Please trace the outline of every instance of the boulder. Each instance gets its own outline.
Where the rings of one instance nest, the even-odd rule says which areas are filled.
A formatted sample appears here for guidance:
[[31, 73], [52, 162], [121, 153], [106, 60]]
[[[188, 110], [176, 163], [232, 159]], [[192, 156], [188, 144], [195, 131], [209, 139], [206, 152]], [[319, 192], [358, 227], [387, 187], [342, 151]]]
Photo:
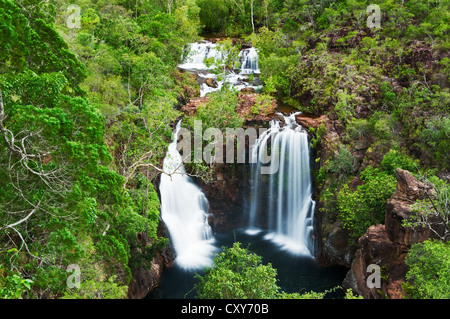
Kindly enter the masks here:
[[317, 129], [321, 123], [322, 124], [327, 119], [327, 115], [323, 115], [319, 117], [313, 117], [306, 115], [302, 113], [303, 114], [300, 114], [296, 115], [296, 122], [306, 129], [311, 128]]
[[217, 88], [218, 86], [217, 80], [212, 78], [208, 78], [205, 80], [205, 84], [212, 88]]
[[243, 87], [240, 91], [240, 92], [245, 93], [255, 93], [255, 89], [252, 87], [245, 87], [244, 89]]

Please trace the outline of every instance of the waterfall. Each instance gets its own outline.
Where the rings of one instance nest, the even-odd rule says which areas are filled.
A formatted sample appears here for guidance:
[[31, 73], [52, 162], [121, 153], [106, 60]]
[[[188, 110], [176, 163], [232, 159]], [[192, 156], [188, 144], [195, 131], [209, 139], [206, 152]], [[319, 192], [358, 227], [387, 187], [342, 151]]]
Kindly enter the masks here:
[[238, 91], [248, 87], [258, 90], [262, 89], [260, 82], [255, 84], [249, 83], [249, 75], [254, 74], [258, 77], [260, 72], [258, 64], [258, 57], [257, 50], [253, 48], [244, 49], [239, 52], [239, 61], [241, 64], [239, 68], [228, 72], [222, 81], [217, 81], [217, 87], [209, 87], [205, 82], [206, 79], [211, 78], [217, 80], [217, 75], [212, 73], [214, 66], [207, 67], [205, 63], [204, 64], [205, 59], [214, 57], [219, 58], [221, 53], [217, 49], [217, 44], [205, 41], [188, 44], [189, 46], [185, 53], [181, 63], [177, 66], [181, 69], [196, 73], [201, 84], [200, 87], [200, 97], [203, 97], [212, 92], [221, 90], [225, 83], [231, 84], [232, 87]]
[[213, 43], [204, 41], [206, 42], [198, 42], [189, 44], [189, 47], [187, 51], [187, 56], [185, 56], [182, 63], [177, 66], [181, 68], [189, 70], [208, 70], [208, 67], [204, 63], [205, 59], [213, 57], [218, 58], [220, 57], [220, 53], [217, 51], [216, 47], [217, 45]]
[[252, 47], [252, 48], [241, 50], [239, 56], [241, 65], [240, 68], [240, 74], [251, 74], [260, 73], [259, 64], [258, 66], [259, 57], [257, 52], [255, 48]]
[[[246, 233], [253, 234], [259, 232], [263, 229], [267, 229], [268, 234], [264, 237], [273, 241], [294, 254], [312, 256], [314, 247], [312, 238], [315, 203], [312, 197], [312, 187], [310, 167], [309, 146], [308, 136], [301, 126], [295, 122], [296, 113], [284, 117], [284, 124], [272, 119], [269, 129], [258, 138], [252, 148], [252, 152], [251, 193], [249, 215], [249, 226]], [[271, 154], [269, 167], [272, 174], [261, 174], [264, 163], [269, 163], [268, 154]]]
[[176, 255], [175, 263], [181, 267], [187, 269], [194, 269], [201, 268], [212, 265], [213, 256], [216, 250], [211, 228], [208, 223], [208, 202], [202, 191], [192, 181], [190, 177], [186, 175], [181, 156], [177, 149], [177, 145], [178, 133], [180, 129], [181, 121], [179, 121], [174, 132], [173, 142], [169, 145], [168, 151], [163, 164], [163, 170], [171, 175], [161, 174], [160, 190], [161, 196], [161, 216], [169, 231], [170, 235]]

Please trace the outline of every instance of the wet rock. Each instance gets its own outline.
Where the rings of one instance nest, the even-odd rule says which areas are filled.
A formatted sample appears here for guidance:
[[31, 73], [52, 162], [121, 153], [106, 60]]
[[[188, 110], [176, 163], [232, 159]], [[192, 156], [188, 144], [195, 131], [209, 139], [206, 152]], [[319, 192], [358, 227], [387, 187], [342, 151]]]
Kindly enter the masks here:
[[218, 86], [217, 80], [212, 78], [208, 78], [205, 80], [205, 84], [212, 88], [217, 88]]

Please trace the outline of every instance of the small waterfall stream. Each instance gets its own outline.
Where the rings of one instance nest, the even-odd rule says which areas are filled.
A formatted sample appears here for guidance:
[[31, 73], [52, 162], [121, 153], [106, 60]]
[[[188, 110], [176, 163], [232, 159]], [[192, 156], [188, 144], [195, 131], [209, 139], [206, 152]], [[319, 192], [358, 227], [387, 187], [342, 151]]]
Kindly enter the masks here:
[[198, 186], [194, 184], [189, 176], [185, 172], [181, 156], [177, 149], [177, 142], [181, 121], [177, 123], [172, 143], [169, 146], [168, 151], [163, 164], [163, 170], [171, 175], [161, 174], [160, 190], [161, 196], [161, 216], [169, 231], [170, 235], [176, 255], [175, 263], [182, 268], [187, 269], [199, 269], [207, 266], [211, 266], [214, 254], [217, 248], [214, 246], [215, 240], [212, 234], [212, 230], [208, 223], [208, 202], [205, 196]]
[[[311, 179], [308, 136], [301, 126], [295, 123], [295, 113], [284, 117], [284, 127], [278, 120], [272, 120], [269, 129], [262, 134], [256, 142], [252, 149], [253, 165], [251, 174], [252, 186], [250, 197], [249, 226], [247, 233], [256, 234], [264, 228], [270, 232], [265, 236], [294, 254], [313, 256], [313, 218], [315, 203], [312, 197], [312, 184]], [[270, 174], [262, 174], [261, 169], [268, 159], [269, 148], [271, 155], [269, 169]]]
[[[220, 90], [225, 83], [231, 84], [237, 91], [249, 87], [258, 90], [262, 88], [262, 85], [256, 84], [256, 85], [249, 82], [249, 76], [252, 74], [258, 76], [260, 72], [258, 63], [259, 59], [256, 48], [250, 48], [244, 49], [239, 52], [239, 57], [240, 67], [229, 72], [226, 75], [224, 81], [217, 81], [217, 87], [210, 87], [205, 83], [201, 83], [200, 92], [200, 96], [203, 97], [212, 92]], [[217, 80], [217, 75], [212, 73], [211, 73], [214, 66], [208, 68], [204, 62], [208, 58], [219, 58], [221, 53], [217, 49], [217, 44], [207, 41], [190, 43], [182, 63], [177, 66], [181, 69], [186, 70], [197, 74], [199, 78], [203, 80], [202, 82], [209, 78]]]
[[260, 72], [259, 66], [258, 61], [259, 63], [259, 57], [257, 52], [255, 48], [251, 48], [245, 49], [240, 51], [239, 56], [241, 65], [240, 66], [240, 74], [259, 74]]

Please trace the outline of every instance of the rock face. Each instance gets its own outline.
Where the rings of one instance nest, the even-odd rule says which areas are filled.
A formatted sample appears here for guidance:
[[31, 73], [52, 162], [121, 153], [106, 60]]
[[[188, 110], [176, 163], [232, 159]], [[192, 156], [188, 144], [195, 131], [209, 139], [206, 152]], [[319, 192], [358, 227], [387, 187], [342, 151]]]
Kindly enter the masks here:
[[327, 236], [320, 250], [322, 256], [319, 256], [319, 261], [322, 262], [326, 258], [326, 264], [330, 264], [343, 266], [350, 267], [356, 248], [349, 245], [348, 246], [349, 238], [348, 232], [343, 229], [340, 222], [338, 220], [332, 224], [330, 229], [327, 232]]
[[242, 216], [244, 209], [243, 205], [245, 202], [244, 196], [249, 193], [247, 182], [248, 178], [247, 174], [249, 171], [246, 164], [236, 165], [224, 163], [222, 164], [215, 164], [213, 168], [215, 177], [213, 182], [207, 184], [202, 181], [197, 181], [208, 199], [209, 203], [209, 212], [210, 214], [209, 223], [214, 232], [223, 231], [244, 226]]
[[320, 126], [319, 125], [325, 122], [327, 118], [327, 115], [323, 115], [319, 117], [314, 117], [306, 116], [304, 113], [296, 115], [296, 122], [305, 128], [311, 128], [309, 127], [316, 129]]
[[406, 228], [401, 226], [403, 220], [407, 219], [409, 217], [411, 210], [411, 204], [415, 202], [418, 199], [425, 199], [425, 192], [433, 193], [433, 190], [428, 188], [427, 186], [413, 177], [407, 170], [396, 169], [397, 189], [387, 202], [386, 206], [385, 223], [386, 231], [389, 237], [394, 243], [407, 246], [410, 246], [415, 243], [424, 241], [432, 236], [432, 232], [428, 229], [424, 228], [418, 228], [412, 229], [408, 227]]
[[[132, 278], [129, 285], [128, 294], [128, 299], [144, 299], [153, 289], [159, 285], [161, 275], [164, 267], [169, 267], [173, 264], [174, 258], [174, 253], [170, 244], [154, 257], [149, 267], [136, 267], [131, 269]], [[143, 243], [143, 246], [149, 246], [153, 243], [149, 239], [146, 233], [139, 233], [137, 239], [139, 242]], [[160, 223], [158, 230], [158, 237], [164, 237], [168, 238], [168, 232], [163, 223]]]
[[[316, 238], [316, 258], [319, 263], [324, 266], [333, 265], [340, 265], [350, 268], [354, 254], [357, 248], [349, 245], [349, 238], [348, 231], [342, 228], [341, 223], [328, 213], [324, 207], [324, 204], [317, 195], [316, 204], [317, 202], [314, 220], [314, 226]], [[332, 114], [324, 115], [317, 117], [308, 117], [303, 114], [296, 115], [296, 121], [306, 129], [311, 128], [317, 129], [320, 125], [324, 125], [326, 134], [321, 137], [321, 141], [316, 151], [321, 160], [313, 164], [316, 170], [325, 166], [326, 161], [334, 156], [338, 151], [341, 144], [339, 130], [336, 128], [339, 127], [339, 121]], [[325, 184], [317, 190], [317, 194], [326, 189], [331, 185]]]
[[133, 299], [142, 299], [146, 297], [148, 293], [158, 285], [163, 269], [162, 261], [160, 255], [152, 260], [151, 267], [147, 269], [142, 267], [139, 267], [132, 270], [132, 280], [130, 283], [128, 293], [128, 298]]
[[187, 104], [183, 106], [181, 110], [187, 115], [190, 116], [195, 115], [198, 107], [207, 103], [208, 101], [208, 97], [192, 97]]
[[[411, 205], [418, 199], [423, 199], [426, 192], [433, 192], [426, 185], [412, 176], [407, 170], [396, 169], [397, 189], [386, 204], [385, 225], [376, 225], [370, 227], [363, 236], [359, 238], [359, 248], [356, 252], [350, 269], [344, 281], [344, 287], [348, 288], [368, 299], [376, 299], [385, 298], [398, 299], [403, 297], [402, 283], [405, 282], [405, 276], [408, 269], [404, 262], [406, 256], [412, 244], [418, 243], [433, 237], [433, 233], [429, 229], [405, 227], [402, 224], [403, 220], [408, 219], [411, 212]], [[381, 270], [381, 287], [368, 288], [367, 280], [371, 273], [367, 271], [367, 267], [372, 264], [378, 265]]]

